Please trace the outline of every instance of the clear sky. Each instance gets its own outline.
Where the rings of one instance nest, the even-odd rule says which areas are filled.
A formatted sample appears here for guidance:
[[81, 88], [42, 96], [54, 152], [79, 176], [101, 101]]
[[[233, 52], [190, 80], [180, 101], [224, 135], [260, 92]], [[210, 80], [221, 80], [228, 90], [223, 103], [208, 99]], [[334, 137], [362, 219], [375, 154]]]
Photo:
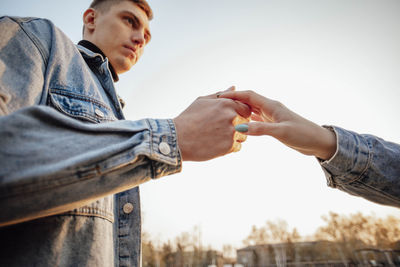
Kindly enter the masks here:
[[[252, 89], [268, 97], [279, 100], [298, 113], [319, 124], [333, 124], [362, 133], [372, 133], [388, 140], [400, 143], [400, 74], [400, 1], [392, 0], [274, 0], [218, 0], [189, 1], [181, 0], [150, 0], [155, 16], [151, 24], [152, 39], [139, 63], [116, 84], [118, 92], [127, 101], [126, 118], [133, 120], [149, 117], [156, 118], [174, 118], [198, 96], [205, 95], [236, 85], [238, 90]], [[261, 226], [268, 220], [285, 219], [291, 227], [297, 227], [301, 235], [312, 234], [323, 222], [320, 217], [332, 211], [342, 214], [359, 212], [384, 216], [389, 214], [400, 216], [398, 209], [378, 205], [327, 187], [324, 176], [316, 160], [291, 150], [269, 137], [249, 137], [240, 152], [205, 163], [184, 163], [182, 173], [153, 181], [141, 186], [144, 229], [162, 240], [172, 239], [183, 231], [191, 231], [195, 225], [201, 227], [203, 244], [210, 244], [219, 250], [223, 244], [231, 244], [239, 248], [253, 225]], [[52, 0], [1, 0], [0, 14], [45, 17], [50, 19], [75, 42], [80, 41], [82, 28], [81, 15], [91, 0], [56, 1]]]

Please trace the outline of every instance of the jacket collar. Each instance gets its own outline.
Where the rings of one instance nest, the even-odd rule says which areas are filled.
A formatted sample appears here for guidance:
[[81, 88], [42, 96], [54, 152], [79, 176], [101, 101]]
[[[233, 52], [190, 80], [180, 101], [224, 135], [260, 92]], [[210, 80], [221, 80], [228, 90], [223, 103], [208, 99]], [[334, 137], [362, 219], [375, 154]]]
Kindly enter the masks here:
[[[91, 42], [86, 40], [82, 40], [78, 43], [77, 47], [78, 49], [84, 57], [89, 58], [93, 58], [100, 57], [103, 63], [105, 61], [106, 57], [107, 56], [103, 53], [101, 49]], [[108, 65], [113, 78], [114, 82], [117, 82], [119, 79], [118, 75], [115, 71], [110, 62]]]

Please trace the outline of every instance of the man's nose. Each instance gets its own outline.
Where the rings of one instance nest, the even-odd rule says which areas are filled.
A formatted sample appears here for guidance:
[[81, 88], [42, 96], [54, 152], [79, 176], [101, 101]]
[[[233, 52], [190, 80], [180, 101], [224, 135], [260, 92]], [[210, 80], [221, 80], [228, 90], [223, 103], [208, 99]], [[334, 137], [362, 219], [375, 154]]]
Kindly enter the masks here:
[[142, 31], [135, 31], [132, 35], [132, 39], [133, 43], [139, 46], [139, 47], [143, 47], [145, 43], [145, 39], [144, 34]]

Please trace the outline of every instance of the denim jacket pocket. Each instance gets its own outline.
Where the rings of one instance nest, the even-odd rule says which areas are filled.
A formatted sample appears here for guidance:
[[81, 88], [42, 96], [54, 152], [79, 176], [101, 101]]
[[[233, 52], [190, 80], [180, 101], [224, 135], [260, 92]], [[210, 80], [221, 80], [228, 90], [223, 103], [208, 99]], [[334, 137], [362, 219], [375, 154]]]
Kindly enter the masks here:
[[61, 216], [66, 216], [70, 215], [75, 216], [93, 217], [97, 217], [110, 221], [112, 224], [114, 221], [114, 215], [113, 211], [114, 211], [113, 195], [109, 195], [92, 203], [65, 213], [61, 214]]
[[84, 95], [75, 93], [68, 90], [55, 88], [49, 90], [49, 100], [51, 105], [64, 114], [77, 119], [85, 121], [94, 123], [98, 123], [117, 120], [109, 106], [100, 100]]

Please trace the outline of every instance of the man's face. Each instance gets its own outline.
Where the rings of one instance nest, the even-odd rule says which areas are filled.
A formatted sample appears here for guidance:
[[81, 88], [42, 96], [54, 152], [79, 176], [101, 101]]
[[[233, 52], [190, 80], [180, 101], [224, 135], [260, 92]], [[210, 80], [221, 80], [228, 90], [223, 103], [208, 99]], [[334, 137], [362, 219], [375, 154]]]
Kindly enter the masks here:
[[130, 1], [123, 1], [111, 6], [108, 10], [102, 11], [97, 11], [94, 13], [93, 28], [91, 34], [85, 38], [99, 47], [108, 58], [116, 73], [120, 74], [127, 71], [138, 61], [142, 54], [145, 46], [150, 40], [151, 36], [149, 28], [149, 22], [146, 13], [134, 3]]

